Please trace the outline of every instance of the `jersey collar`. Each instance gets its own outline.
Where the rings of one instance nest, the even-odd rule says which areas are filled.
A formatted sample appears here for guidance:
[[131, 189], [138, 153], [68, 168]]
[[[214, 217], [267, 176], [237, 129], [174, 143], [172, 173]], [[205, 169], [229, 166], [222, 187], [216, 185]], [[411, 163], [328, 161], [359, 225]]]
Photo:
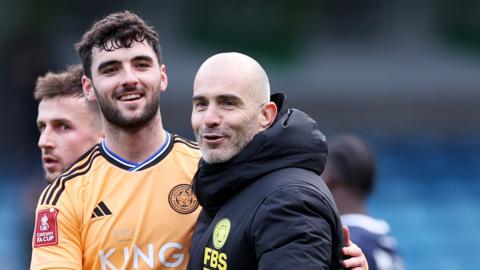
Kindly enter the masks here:
[[154, 165], [162, 160], [170, 151], [173, 145], [173, 140], [171, 139], [172, 135], [164, 130], [165, 138], [164, 142], [161, 146], [155, 153], [144, 161], [139, 163], [133, 162], [125, 159], [120, 156], [109, 149], [105, 140], [100, 143], [100, 150], [104, 157], [111, 163], [116, 166], [129, 171], [137, 171], [145, 169]]

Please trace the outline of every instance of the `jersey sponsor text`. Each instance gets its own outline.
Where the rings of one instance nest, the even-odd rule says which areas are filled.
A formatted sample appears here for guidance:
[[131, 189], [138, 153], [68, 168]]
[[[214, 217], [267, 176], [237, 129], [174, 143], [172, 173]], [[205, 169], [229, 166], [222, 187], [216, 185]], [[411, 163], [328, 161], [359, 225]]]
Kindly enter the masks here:
[[[175, 268], [183, 263], [185, 256], [182, 244], [175, 242], [168, 242], [160, 247], [157, 253], [153, 243], [148, 244], [143, 250], [134, 244], [132, 248], [124, 247], [122, 249], [112, 248], [106, 251], [102, 249], [99, 251], [99, 255], [101, 262], [102, 270], [128, 269], [130, 268], [137, 269], [142, 262], [145, 265], [154, 270], [155, 260], [156, 255], [158, 260], [164, 267]], [[109, 260], [110, 257], [119, 252], [123, 252], [123, 261], [122, 265], [116, 265]], [[173, 250], [174, 253], [167, 259], [167, 251]], [[134, 258], [130, 263], [129, 258]]]

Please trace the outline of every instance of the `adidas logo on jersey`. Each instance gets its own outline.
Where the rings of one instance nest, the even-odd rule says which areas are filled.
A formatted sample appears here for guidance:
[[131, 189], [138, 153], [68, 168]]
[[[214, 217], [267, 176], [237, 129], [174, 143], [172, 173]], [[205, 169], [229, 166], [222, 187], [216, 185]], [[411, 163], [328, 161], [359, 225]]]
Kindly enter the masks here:
[[104, 216], [111, 215], [112, 213], [110, 210], [102, 200], [101, 202], [99, 202], [97, 206], [94, 209], [91, 218], [101, 217]]

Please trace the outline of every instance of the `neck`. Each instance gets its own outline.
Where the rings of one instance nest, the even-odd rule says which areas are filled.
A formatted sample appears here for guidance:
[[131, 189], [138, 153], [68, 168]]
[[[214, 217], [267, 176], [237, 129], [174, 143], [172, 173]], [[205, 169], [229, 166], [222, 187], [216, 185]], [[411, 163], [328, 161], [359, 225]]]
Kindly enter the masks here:
[[366, 208], [365, 201], [356, 194], [353, 193], [341, 188], [332, 191], [337, 206], [341, 215], [348, 214], [366, 214]]
[[121, 157], [133, 162], [139, 163], [145, 160], [155, 153], [161, 146], [166, 138], [165, 137], [160, 114], [159, 112], [150, 122], [139, 128], [134, 130], [126, 130], [113, 125], [109, 123], [105, 123], [105, 139], [109, 149]]

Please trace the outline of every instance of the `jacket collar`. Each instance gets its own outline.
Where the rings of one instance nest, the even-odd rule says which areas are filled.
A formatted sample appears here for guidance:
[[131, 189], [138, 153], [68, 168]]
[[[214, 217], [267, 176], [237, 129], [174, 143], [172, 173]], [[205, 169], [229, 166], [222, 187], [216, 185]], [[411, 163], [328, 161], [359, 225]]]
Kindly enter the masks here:
[[246, 186], [254, 182], [263, 176], [273, 171], [290, 167], [304, 168], [322, 174], [326, 160], [327, 152], [325, 137], [320, 131], [315, 121], [306, 114], [296, 109], [287, 109], [285, 94], [275, 94], [271, 96], [271, 101], [275, 102], [279, 112], [272, 126], [266, 130], [257, 134], [247, 146], [235, 156], [227, 162], [215, 164], [210, 164], [201, 159], [193, 183], [193, 189], [200, 203], [209, 215], [214, 215], [227, 200], [239, 192]]

